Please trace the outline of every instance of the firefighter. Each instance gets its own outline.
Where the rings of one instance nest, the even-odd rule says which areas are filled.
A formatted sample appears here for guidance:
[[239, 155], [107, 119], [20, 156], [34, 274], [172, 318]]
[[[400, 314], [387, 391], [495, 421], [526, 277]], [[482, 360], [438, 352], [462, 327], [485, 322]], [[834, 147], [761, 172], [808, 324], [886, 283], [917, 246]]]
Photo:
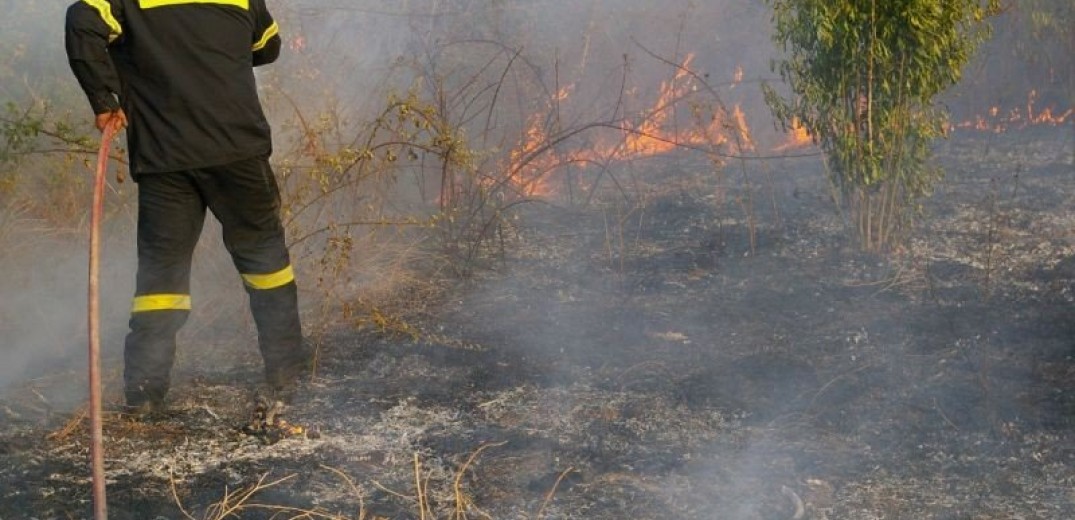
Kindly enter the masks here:
[[295, 280], [281, 222], [279, 189], [268, 161], [271, 151], [270, 129], [258, 98], [253, 67], [275, 62], [281, 47], [279, 29], [262, 0], [80, 0], [69, 7], [66, 19], [66, 50], [72, 71], [89, 99], [99, 131], [111, 126], [127, 128], [130, 172], [138, 187], [137, 278], [124, 354], [125, 395], [127, 408], [140, 413], [162, 411], [176, 351], [176, 335], [191, 311], [190, 278], [192, 255], [208, 210], [220, 221], [226, 246], [246, 288], [256, 327], [269, 390], [286, 398], [309, 363], [309, 353], [302, 341]]

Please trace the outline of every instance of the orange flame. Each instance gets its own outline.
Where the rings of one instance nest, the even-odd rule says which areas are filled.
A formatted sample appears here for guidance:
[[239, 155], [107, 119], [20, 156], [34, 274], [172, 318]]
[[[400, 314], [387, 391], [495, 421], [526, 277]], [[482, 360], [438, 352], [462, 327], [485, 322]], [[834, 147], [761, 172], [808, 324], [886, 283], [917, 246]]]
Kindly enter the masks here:
[[1038, 110], [1036, 104], [1038, 95], [1036, 90], [1031, 90], [1027, 95], [1027, 101], [1025, 107], [1013, 108], [1002, 114], [1001, 108], [997, 106], [990, 107], [987, 116], [979, 115], [970, 120], [960, 122], [950, 125], [950, 130], [972, 130], [986, 132], [1001, 133], [1013, 129], [1020, 129], [1035, 125], [1045, 125], [1058, 126], [1075, 120], [1075, 109], [1070, 109], [1054, 114], [1053, 106]]
[[783, 143], [773, 149], [774, 152], [780, 152], [795, 149], [803, 148], [813, 144], [813, 139], [807, 130], [801, 124], [797, 118], [793, 118], [790, 127], [787, 137]]
[[[549, 136], [546, 129], [547, 117], [540, 112], [529, 117], [520, 143], [509, 154], [507, 170], [512, 174], [514, 187], [524, 196], [546, 196], [554, 194], [556, 190], [550, 185], [549, 172], [567, 164], [575, 164], [582, 168], [592, 164], [613, 161], [627, 161], [666, 154], [685, 146], [707, 148], [730, 144], [737, 153], [755, 150], [755, 145], [745, 115], [739, 106], [735, 105], [729, 113], [721, 107], [690, 105], [692, 124], [678, 124], [677, 114], [683, 112], [684, 100], [699, 89], [698, 79], [691, 74], [689, 67], [694, 55], [689, 54], [672, 78], [659, 84], [657, 99], [646, 109], [639, 111], [636, 123], [625, 122], [620, 132], [608, 132], [596, 135], [597, 142], [586, 148], [563, 152], [549, 149]], [[574, 85], [569, 85], [556, 93], [545, 109], [551, 109], [553, 104], [568, 100]], [[735, 74], [736, 81], [741, 81], [742, 71], [738, 68]]]
[[732, 113], [734, 124], [733, 126], [737, 133], [739, 138], [737, 146], [741, 151], [754, 151], [755, 147], [752, 136], [748, 127], [745, 115], [739, 105], [735, 105]]

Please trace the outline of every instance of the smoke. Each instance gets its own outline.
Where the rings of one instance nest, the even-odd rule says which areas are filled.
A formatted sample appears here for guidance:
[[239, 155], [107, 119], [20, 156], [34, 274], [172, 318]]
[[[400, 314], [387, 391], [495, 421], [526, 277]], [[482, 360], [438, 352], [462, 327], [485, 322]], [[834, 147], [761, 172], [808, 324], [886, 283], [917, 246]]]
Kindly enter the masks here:
[[[8, 243], [21, 243], [21, 248], [9, 248], [0, 258], [2, 270], [0, 308], [3, 353], [5, 362], [0, 369], [0, 388], [43, 378], [43, 392], [57, 409], [78, 404], [85, 391], [84, 385], [87, 345], [88, 229], [49, 236], [38, 235], [31, 229], [42, 224], [25, 218], [5, 223], [16, 229], [3, 239]], [[255, 352], [250, 339], [245, 297], [238, 275], [221, 243], [219, 224], [210, 218], [196, 251], [191, 290], [196, 306], [182, 335], [176, 371], [190, 370], [191, 366], [226, 371], [243, 362], [244, 355]], [[122, 348], [137, 268], [134, 224], [124, 207], [134, 201], [121, 199], [109, 201], [110, 209], [118, 209], [104, 225], [100, 272], [100, 321], [104, 382], [108, 399], [115, 397], [121, 389]]]
[[[760, 3], [725, 0], [701, 4], [687, 1], [658, 5], [643, 1], [589, 2], [365, 2], [294, 2], [275, 6], [283, 28], [285, 55], [276, 68], [262, 73], [304, 109], [331, 107], [353, 121], [373, 116], [389, 94], [399, 94], [413, 88], [427, 94], [433, 81], [443, 81], [457, 95], [484, 71], [507, 72], [507, 83], [501, 86], [497, 118], [524, 121], [528, 113], [564, 87], [571, 95], [561, 106], [563, 121], [586, 121], [647, 108], [662, 81], [674, 77], [677, 65], [692, 55], [691, 71], [717, 88], [727, 105], [750, 104], [747, 116], [760, 123], [769, 121], [756, 87], [759, 80], [773, 77], [767, 68], [773, 50], [768, 38], [768, 12]], [[509, 69], [496, 57], [517, 54]], [[538, 83], [538, 91], [523, 83]]]
[[[550, 423], [571, 439], [588, 437], [564, 424], [604, 405], [597, 417], [613, 424], [580, 459], [596, 472], [630, 471], [636, 461], [673, 469], [653, 472], [671, 504], [689, 503], [696, 517], [745, 518], [787, 516], [782, 490], [840, 478], [852, 481], [901, 457], [941, 458], [936, 432], [983, 430], [982, 417], [1001, 409], [1001, 422], [1042, 414], [1011, 399], [992, 409], [998, 393], [976, 387], [976, 374], [990, 375], [996, 357], [1030, 344], [1003, 306], [1021, 307], [1019, 318], [1059, 319], [1055, 305], [1020, 283], [1046, 289], [1057, 262], [1033, 272], [1028, 261], [998, 264], [994, 251], [1050, 250], [1049, 261], [1064, 255], [1062, 217], [1036, 218], [1070, 206], [1071, 180], [1051, 192], [1052, 167], [1071, 164], [1070, 141], [1057, 160], [1027, 149], [995, 154], [975, 146], [947, 151], [966, 166], [935, 206], [954, 230], [911, 242], [911, 267], [854, 254], [840, 236], [822, 169], [817, 159], [717, 165], [703, 154], [678, 152], [584, 170], [605, 181], [581, 209], [523, 210], [504, 234], [525, 249], [507, 252], [506, 269], [476, 277], [466, 288], [452, 317], [470, 332], [536, 367], [526, 385], [585, 389], [578, 395], [550, 392], [536, 408], [563, 412]], [[707, 103], [741, 107], [762, 153], [784, 136], [774, 129], [756, 85], [772, 80], [769, 14], [761, 1], [657, 2], [639, 0], [565, 1], [306, 1], [269, 3], [282, 26], [284, 53], [280, 62], [257, 72], [276, 138], [276, 156], [285, 187], [300, 197], [294, 178], [362, 144], [358, 138], [391, 100], [410, 93], [447, 112], [480, 159], [511, 156], [535, 117], [549, 129], [578, 128], [597, 120], [638, 126], [687, 60], [695, 82], [668, 126], [690, 126]], [[32, 231], [43, 216], [11, 212], [0, 218], [0, 353], [0, 388], [59, 370], [81, 371], [84, 356], [85, 262], [83, 223], [76, 218], [75, 232], [40, 236]], [[63, 5], [8, 0], [0, 38], [0, 94], [16, 100], [30, 99], [38, 89], [14, 93], [11, 78], [32, 78], [27, 85], [60, 85], [50, 111], [83, 122], [90, 115], [65, 66], [57, 38]], [[368, 232], [361, 247], [341, 253], [329, 237], [303, 241], [298, 259], [313, 266], [338, 268], [323, 283], [299, 280], [308, 304], [321, 308], [329, 297], [347, 300], [388, 286], [399, 258], [384, 251], [411, 248], [414, 235]], [[197, 313], [186, 330], [216, 344], [228, 330], [251, 352], [242, 292], [214, 227], [208, 227], [197, 252], [194, 292]], [[108, 371], [117, 372], [135, 266], [130, 202], [117, 195], [102, 267], [102, 319]], [[435, 211], [439, 170], [418, 158], [392, 172], [406, 172], [390, 190], [364, 184], [317, 215], [365, 211], [374, 218]], [[599, 128], [571, 135], [552, 150], [599, 149], [607, 135]], [[66, 168], [88, 178], [75, 161], [35, 172], [30, 164], [4, 165], [3, 180]], [[976, 284], [1005, 271], [1020, 275], [991, 301]], [[1031, 374], [1011, 370], [1002, 381], [1014, 396], [1037, 390]], [[999, 74], [976, 69], [975, 93], [992, 101]], [[191, 341], [180, 348], [223, 369], [238, 361], [218, 357]], [[1056, 338], [1071, 331], [1041, 331], [1047, 362], [1057, 362]], [[977, 435], [952, 441], [957, 452], [972, 458]], [[1001, 188], [960, 194], [959, 185], [982, 187], [985, 174]], [[999, 85], [1004, 91], [1025, 91], [1020, 79]], [[679, 428], [649, 445], [659, 427]], [[49, 185], [35, 186], [28, 194], [51, 194]], [[476, 171], [505, 167], [491, 159]], [[1027, 213], [1028, 200], [1046, 201]]]
[[[4, 317], [2, 328], [2, 348], [5, 361], [0, 370], [0, 387], [38, 377], [71, 372], [83, 378], [88, 343], [86, 313], [88, 267], [86, 241], [80, 237], [63, 238], [23, 236], [7, 238], [21, 241], [22, 247], [0, 258], [4, 274], [0, 282], [3, 297], [0, 301], [0, 316]], [[116, 250], [129, 250], [129, 244], [109, 243], [104, 251], [101, 275], [102, 343], [105, 357], [114, 362], [122, 339], [125, 311], [133, 290], [133, 260]], [[61, 402], [76, 396], [61, 396]], [[27, 221], [14, 224], [31, 225]]]
[[[838, 236], [840, 222], [832, 217], [823, 172], [817, 161], [773, 162], [744, 169], [742, 182], [691, 181], [709, 167], [699, 160], [669, 158], [612, 165], [609, 173], [655, 191], [644, 195], [628, 187], [586, 212], [523, 220], [524, 247], [567, 246], [551, 251], [523, 251], [510, 255], [510, 274], [471, 286], [457, 318], [502, 348], [545, 368], [535, 384], [591, 389], [649, 388], [633, 398], [699, 416], [714, 409], [730, 416], [740, 412], [750, 431], [740, 443], [689, 445], [682, 471], [691, 479], [694, 504], [714, 518], [790, 517], [784, 489], [830, 489], [835, 478], [867, 482], [878, 465], [902, 478], [898, 460], [911, 460], [929, 470], [950, 451], [971, 459], [986, 427], [981, 418], [997, 411], [1009, 419], [1034, 413], [1012, 401], [996, 407], [996, 395], [976, 386], [974, 373], [996, 353], [1013, 347], [994, 329], [983, 339], [942, 322], [969, 322], [981, 330], [996, 310], [983, 301], [951, 300], [913, 290], [888, 297], [904, 279], [897, 265], [849, 253]], [[405, 28], [411, 40], [388, 34], [389, 48], [365, 53], [360, 42], [378, 38], [379, 32], [312, 37], [326, 56], [346, 56], [350, 41], [371, 69], [402, 80], [435, 77], [451, 82], [446, 92], [457, 92], [502, 50], [490, 40], [520, 53], [510, 99], [494, 115], [508, 134], [523, 135], [527, 118], [548, 108], [553, 97], [561, 120], [579, 123], [626, 112], [636, 117], [689, 54], [694, 54], [691, 70], [715, 86], [725, 104], [742, 104], [753, 129], [770, 129], [769, 119], [757, 93], [756, 79], [772, 79], [767, 60], [776, 54], [769, 41], [768, 14], [755, 2], [656, 4], [642, 2], [410, 3], [407, 17], [394, 7], [332, 10], [333, 18], [358, 26]], [[589, 455], [616, 470], [615, 434], [609, 432]], [[547, 407], [570, 417], [590, 404], [554, 392]], [[970, 243], [948, 260], [969, 270], [981, 245]], [[1035, 386], [1026, 375], [1002, 379], [1005, 387], [1019, 393]], [[977, 182], [977, 162], [953, 173], [963, 182]], [[937, 206], [974, 207], [974, 199], [934, 199]], [[310, 7], [304, 27], [319, 27], [313, 19], [326, 14]], [[965, 291], [974, 291], [974, 275], [954, 280]], [[675, 477], [665, 482], [672, 503], [678, 499]], [[402, 53], [406, 67], [392, 67], [393, 49]], [[357, 89], [356, 99], [377, 98], [378, 91]], [[583, 148], [599, 139], [586, 136], [569, 143]], [[975, 222], [958, 220], [945, 223], [965, 230]], [[751, 194], [768, 200], [748, 210]], [[917, 298], [938, 298], [933, 305], [916, 306]], [[947, 250], [946, 236], [929, 246]], [[570, 85], [566, 99], [557, 92]]]
[[[87, 169], [82, 166], [25, 154], [35, 149], [29, 129], [41, 121], [54, 117], [64, 119], [64, 114], [80, 113], [84, 124], [92, 115], [67, 67], [63, 49], [62, 30], [64, 6], [17, 0], [4, 0], [0, 5], [6, 14], [0, 22], [0, 101], [4, 132], [0, 145], [0, 266], [0, 349], [5, 361], [0, 370], [0, 388], [54, 371], [85, 367], [86, 336], [86, 234], [71, 230], [81, 224], [68, 221], [59, 229], [49, 218], [76, 213], [89, 199], [90, 191], [86, 188], [84, 200], [77, 200], [76, 185], [85, 186]], [[107, 263], [103, 273], [108, 301], [112, 301], [117, 283]], [[42, 206], [49, 192], [62, 195]], [[53, 130], [51, 120], [40, 129]], [[105, 336], [115, 334], [106, 324]], [[107, 305], [106, 320], [112, 318]]]

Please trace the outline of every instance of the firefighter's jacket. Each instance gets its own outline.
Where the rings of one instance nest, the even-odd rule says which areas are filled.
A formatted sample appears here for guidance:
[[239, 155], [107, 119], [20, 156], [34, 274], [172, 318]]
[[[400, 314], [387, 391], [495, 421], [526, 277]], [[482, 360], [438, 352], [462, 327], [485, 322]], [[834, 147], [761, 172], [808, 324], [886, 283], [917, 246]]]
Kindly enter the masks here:
[[127, 132], [131, 171], [134, 175], [185, 170], [221, 165], [271, 152], [271, 133], [259, 101], [253, 67], [275, 61], [281, 48], [278, 26], [261, 0], [79, 0], [68, 9], [66, 23], [66, 49], [72, 68], [96, 115], [122, 107], [129, 121]]

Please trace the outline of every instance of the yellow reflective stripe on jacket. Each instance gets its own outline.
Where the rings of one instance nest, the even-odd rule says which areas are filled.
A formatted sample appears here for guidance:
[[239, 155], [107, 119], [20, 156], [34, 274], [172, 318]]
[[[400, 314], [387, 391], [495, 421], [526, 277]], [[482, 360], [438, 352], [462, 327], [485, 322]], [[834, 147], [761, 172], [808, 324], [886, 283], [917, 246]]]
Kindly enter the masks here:
[[138, 0], [139, 6], [143, 9], [148, 9], [160, 7], [187, 4], [217, 4], [234, 6], [244, 10], [249, 10], [249, 0]]
[[108, 0], [84, 0], [82, 1], [95, 9], [99, 14], [102, 19], [109, 28], [110, 32], [109, 37], [109, 42], [115, 40], [118, 36], [122, 34], [122, 28], [119, 22], [113, 15], [111, 5]]
[[132, 309], [131, 313], [165, 310], [191, 310], [191, 296], [183, 294], [149, 294], [151, 295], [136, 296], [133, 300]]
[[260, 50], [266, 46], [269, 40], [279, 32], [279, 25], [274, 21], [265, 31], [260, 39], [253, 45], [252, 50], [256, 51]]
[[274, 273], [264, 274], [242, 274], [243, 281], [248, 287], [258, 290], [266, 290], [278, 288], [294, 281], [294, 272], [292, 266], [289, 265], [283, 269]]

